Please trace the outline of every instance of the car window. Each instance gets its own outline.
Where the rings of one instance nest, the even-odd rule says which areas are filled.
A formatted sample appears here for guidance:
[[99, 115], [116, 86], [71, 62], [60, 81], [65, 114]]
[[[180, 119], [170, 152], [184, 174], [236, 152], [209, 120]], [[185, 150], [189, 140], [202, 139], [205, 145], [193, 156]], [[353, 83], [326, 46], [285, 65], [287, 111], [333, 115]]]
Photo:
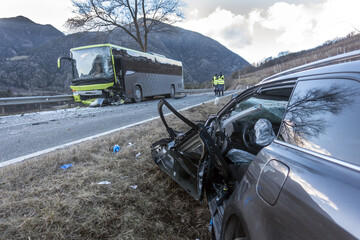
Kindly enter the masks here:
[[262, 118], [266, 118], [271, 122], [276, 124], [276, 123], [280, 124], [285, 112], [285, 109], [288, 102], [287, 100], [276, 100], [269, 98], [261, 98], [254, 96], [244, 101], [237, 104], [234, 109], [229, 116], [233, 116], [245, 110], [255, 106], [261, 106], [261, 110], [255, 112], [251, 114], [245, 116], [240, 119], [244, 121], [255, 123], [258, 119]]
[[297, 85], [287, 108], [286, 114], [278, 138], [281, 140], [294, 145], [355, 164], [360, 165], [359, 157], [360, 151], [360, 127], [359, 123], [360, 111], [360, 86], [359, 82], [352, 80], [348, 80], [326, 79], [328, 80], [304, 81], [300, 81]]
[[224, 131], [224, 135], [227, 136], [227, 149], [238, 149], [255, 155], [264, 147], [270, 144], [279, 132], [280, 126], [283, 119], [288, 101], [293, 88], [292, 86], [287, 86], [286, 88], [257, 92], [248, 98], [237, 103], [226, 112], [221, 118], [220, 124]]

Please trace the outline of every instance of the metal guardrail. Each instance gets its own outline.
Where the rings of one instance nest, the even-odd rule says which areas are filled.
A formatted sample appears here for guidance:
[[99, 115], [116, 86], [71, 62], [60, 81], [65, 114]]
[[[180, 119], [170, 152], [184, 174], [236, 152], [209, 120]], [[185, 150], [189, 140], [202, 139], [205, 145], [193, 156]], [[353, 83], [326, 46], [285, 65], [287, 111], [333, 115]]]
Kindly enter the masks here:
[[1, 112], [4, 116], [5, 112], [5, 106], [25, 105], [26, 104], [39, 104], [39, 108], [41, 111], [42, 107], [42, 104], [56, 102], [69, 102], [74, 100], [72, 95], [57, 95], [55, 96], [41, 96], [21, 97], [1, 98], [0, 97], [0, 102]]
[[184, 89], [184, 93], [193, 93], [208, 92], [212, 91], [215, 89], [211, 88], [213, 89]]
[[[58, 102], [62, 102], [73, 101], [73, 95], [57, 95], [55, 96], [41, 96], [21, 97], [0, 98], [0, 106], [18, 105], [29, 104], [38, 104], [43, 103]], [[213, 91], [213, 89], [186, 89], [182, 92], [187, 93], [193, 93], [204, 92]]]
[[18, 97], [4, 98], [0, 98], [0, 106], [18, 105], [29, 104], [37, 104], [55, 102], [62, 102], [73, 101], [73, 95], [59, 95], [55, 96], [42, 96], [22, 97]]
[[[41, 104], [49, 103], [54, 102], [69, 102], [74, 100], [72, 95], [57, 95], [55, 96], [41, 96], [21, 97], [0, 98], [0, 106], [2, 110], [2, 114], [6, 113], [5, 112], [5, 106], [17, 105], [34, 104], [40, 104], [40, 110], [41, 108]], [[214, 89], [186, 89], [182, 92], [187, 93], [196, 93], [212, 91]]]

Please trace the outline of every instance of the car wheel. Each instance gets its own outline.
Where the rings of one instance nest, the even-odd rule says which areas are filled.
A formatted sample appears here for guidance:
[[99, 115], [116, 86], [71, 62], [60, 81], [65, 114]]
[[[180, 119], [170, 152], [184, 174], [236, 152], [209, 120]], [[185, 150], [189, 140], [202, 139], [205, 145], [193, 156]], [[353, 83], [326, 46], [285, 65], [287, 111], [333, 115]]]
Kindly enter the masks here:
[[247, 240], [251, 239], [247, 237], [244, 232], [240, 222], [236, 215], [233, 215], [228, 221], [226, 225], [226, 226], [222, 240]]
[[134, 97], [133, 101], [137, 103], [141, 102], [143, 96], [142, 95], [142, 91], [140, 87], [139, 86], [135, 86]]
[[176, 93], [175, 90], [175, 88], [172, 84], [170, 91], [170, 96], [169, 94], [170, 98], [174, 98]]

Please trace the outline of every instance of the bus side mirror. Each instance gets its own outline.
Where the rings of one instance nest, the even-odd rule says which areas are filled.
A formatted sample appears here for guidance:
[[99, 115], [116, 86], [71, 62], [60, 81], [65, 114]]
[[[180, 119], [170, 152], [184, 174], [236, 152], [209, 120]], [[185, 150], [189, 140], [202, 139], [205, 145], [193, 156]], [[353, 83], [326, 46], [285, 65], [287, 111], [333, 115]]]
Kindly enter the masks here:
[[61, 66], [61, 60], [64, 60], [73, 61], [75, 60], [69, 57], [59, 57], [57, 60], [57, 65], [59, 69]]
[[57, 67], [60, 68], [61, 66], [61, 58], [60, 56], [57, 60]]

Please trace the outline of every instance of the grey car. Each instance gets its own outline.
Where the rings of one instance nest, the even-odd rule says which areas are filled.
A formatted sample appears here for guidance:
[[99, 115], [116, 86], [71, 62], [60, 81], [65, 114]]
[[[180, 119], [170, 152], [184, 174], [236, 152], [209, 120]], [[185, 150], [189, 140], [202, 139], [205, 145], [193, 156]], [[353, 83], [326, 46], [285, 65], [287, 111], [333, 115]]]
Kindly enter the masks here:
[[[263, 80], [257, 85], [237, 95], [217, 114], [210, 117], [204, 124], [191, 122], [179, 113], [165, 100], [160, 101], [158, 107], [160, 116], [170, 136], [160, 140], [151, 146], [152, 156], [156, 164], [180, 185], [195, 199], [200, 201], [206, 196], [211, 215], [213, 238], [218, 239], [360, 239], [360, 81], [360, 50], [308, 64], [289, 70]], [[187, 133], [178, 132], [169, 126], [163, 114], [164, 105], [191, 128]]]

